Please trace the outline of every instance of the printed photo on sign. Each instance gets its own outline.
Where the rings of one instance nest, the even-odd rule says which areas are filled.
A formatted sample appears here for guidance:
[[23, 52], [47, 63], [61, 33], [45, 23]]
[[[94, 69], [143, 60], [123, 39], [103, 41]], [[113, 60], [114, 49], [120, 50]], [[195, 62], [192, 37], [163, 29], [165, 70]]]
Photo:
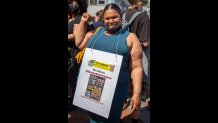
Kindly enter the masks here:
[[90, 74], [90, 75], [86, 91], [85, 96], [95, 100], [98, 101], [100, 101], [104, 85], [105, 81], [105, 78], [100, 77], [92, 74]]

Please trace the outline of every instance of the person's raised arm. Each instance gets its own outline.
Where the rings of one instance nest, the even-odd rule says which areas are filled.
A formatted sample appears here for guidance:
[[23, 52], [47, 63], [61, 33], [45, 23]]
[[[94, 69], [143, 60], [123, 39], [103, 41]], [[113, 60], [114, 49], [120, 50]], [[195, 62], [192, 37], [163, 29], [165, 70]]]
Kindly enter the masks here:
[[87, 25], [89, 20], [91, 16], [89, 14], [85, 13], [84, 12], [81, 18], [81, 20], [79, 24], [75, 24], [74, 26], [74, 30], [75, 42], [76, 46], [79, 47], [83, 41], [83, 39], [84, 39], [87, 32]]

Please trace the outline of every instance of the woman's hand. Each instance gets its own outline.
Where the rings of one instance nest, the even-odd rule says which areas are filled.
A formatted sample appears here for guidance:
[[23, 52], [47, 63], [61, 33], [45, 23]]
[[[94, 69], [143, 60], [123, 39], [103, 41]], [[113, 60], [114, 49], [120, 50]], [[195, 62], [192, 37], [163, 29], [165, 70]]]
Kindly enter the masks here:
[[134, 94], [131, 99], [130, 106], [131, 110], [131, 114], [133, 111], [139, 110], [140, 108], [141, 101], [140, 96], [141, 95], [135, 94]]

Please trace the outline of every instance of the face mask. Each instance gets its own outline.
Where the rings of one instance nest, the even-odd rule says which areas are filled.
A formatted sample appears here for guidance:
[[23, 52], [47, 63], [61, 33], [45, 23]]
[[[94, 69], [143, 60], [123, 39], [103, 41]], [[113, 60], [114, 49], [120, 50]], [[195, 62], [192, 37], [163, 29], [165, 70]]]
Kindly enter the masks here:
[[70, 3], [69, 8], [72, 14], [78, 14], [80, 12], [79, 5], [75, 4], [71, 4]]
[[107, 32], [112, 33], [116, 33], [121, 27], [122, 26], [113, 25], [111, 26], [107, 26], [105, 27]]

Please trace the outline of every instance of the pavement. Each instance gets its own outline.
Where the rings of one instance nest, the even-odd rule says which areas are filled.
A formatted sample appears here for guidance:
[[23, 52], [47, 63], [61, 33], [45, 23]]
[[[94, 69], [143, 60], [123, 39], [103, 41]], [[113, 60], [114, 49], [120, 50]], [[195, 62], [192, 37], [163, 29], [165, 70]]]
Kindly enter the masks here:
[[[68, 123], [89, 123], [89, 116], [86, 112], [85, 110], [81, 109], [78, 110], [69, 112], [68, 113]], [[138, 123], [150, 123], [150, 110], [148, 110], [147, 105], [148, 107], [148, 103], [147, 102], [151, 99], [149, 98], [145, 101], [141, 101], [141, 105], [140, 112], [141, 112], [140, 117], [140, 122]], [[131, 123], [131, 116], [130, 111], [128, 106], [122, 113], [121, 118], [124, 123]]]

